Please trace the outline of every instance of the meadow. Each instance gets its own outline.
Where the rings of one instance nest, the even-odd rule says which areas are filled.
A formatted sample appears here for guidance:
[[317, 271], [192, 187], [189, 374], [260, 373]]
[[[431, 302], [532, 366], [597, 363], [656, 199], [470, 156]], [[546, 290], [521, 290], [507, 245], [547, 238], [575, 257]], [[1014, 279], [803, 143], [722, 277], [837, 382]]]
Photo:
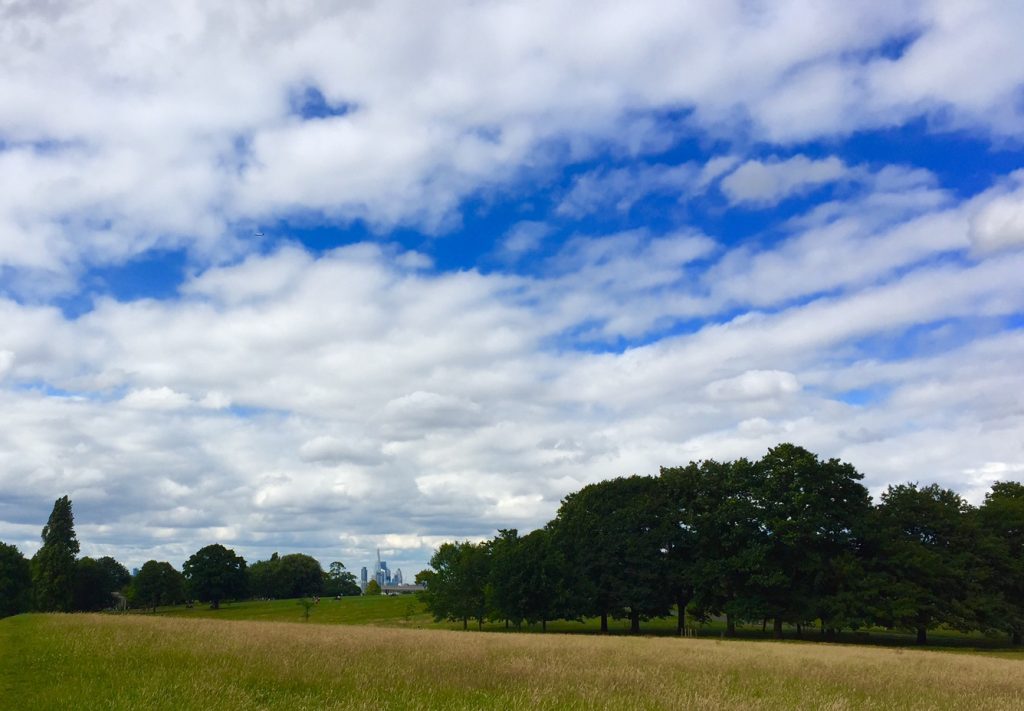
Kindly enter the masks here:
[[[338, 600], [326, 598], [310, 610], [309, 622], [314, 624], [369, 625], [423, 629], [462, 630], [462, 622], [435, 622], [423, 603], [412, 596], [360, 596]], [[163, 607], [158, 609], [157, 616], [206, 619], [294, 622], [304, 621], [304, 612], [297, 600], [227, 602], [218, 610], [212, 610], [207, 605]], [[1024, 660], [1024, 649], [1009, 647], [1005, 636], [991, 637], [976, 632], [964, 633], [940, 628], [929, 632], [929, 650], [984, 652]], [[840, 633], [837, 641], [846, 644], [857, 644], [916, 647], [914, 635], [906, 631], [872, 628], [856, 632], [848, 631]], [[599, 632], [599, 621], [595, 618], [580, 622], [560, 620], [550, 621], [546, 627], [549, 633], [593, 635]], [[644, 636], [676, 636], [676, 618], [672, 616], [643, 622], [641, 630]], [[738, 637], [749, 640], [771, 640], [771, 626], [764, 632], [760, 625], [738, 625]], [[712, 621], [692, 629], [698, 637], [719, 638], [724, 635], [725, 623]], [[630, 635], [629, 621], [609, 619], [610, 636]], [[507, 628], [503, 622], [484, 622], [483, 632], [517, 632]], [[803, 640], [813, 642], [821, 641], [816, 630], [803, 630]], [[518, 631], [541, 634], [541, 624], [525, 625]], [[796, 630], [788, 625], [785, 630], [787, 639], [796, 640]], [[471, 619], [468, 631], [477, 632], [477, 623]]]
[[296, 600], [235, 604], [216, 612], [202, 608], [172, 609], [156, 614], [31, 614], [0, 620], [0, 707], [24, 709], [513, 709], [765, 709], [786, 708], [851, 709], [1024, 708], [1024, 658], [864, 646], [771, 641], [549, 634], [507, 634], [439, 629], [421, 612], [406, 615], [408, 599], [322, 600], [305, 623]]

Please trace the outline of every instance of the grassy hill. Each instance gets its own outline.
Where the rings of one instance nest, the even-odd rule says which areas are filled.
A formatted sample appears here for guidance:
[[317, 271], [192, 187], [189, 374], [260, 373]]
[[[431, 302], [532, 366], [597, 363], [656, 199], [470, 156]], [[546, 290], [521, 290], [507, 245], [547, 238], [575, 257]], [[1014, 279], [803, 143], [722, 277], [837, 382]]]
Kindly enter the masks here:
[[[924, 709], [955, 708], [1024, 709], [1024, 660], [861, 646], [694, 639], [468, 633], [434, 629], [393, 629], [381, 626], [213, 620], [202, 617], [208, 611], [188, 611], [194, 619], [176, 611], [168, 615], [22, 615], [0, 621], [0, 707], [24, 709], [427, 709], [728, 709], [827, 708]], [[268, 607], [284, 614], [285, 602]], [[365, 602], [367, 615], [376, 614]]]

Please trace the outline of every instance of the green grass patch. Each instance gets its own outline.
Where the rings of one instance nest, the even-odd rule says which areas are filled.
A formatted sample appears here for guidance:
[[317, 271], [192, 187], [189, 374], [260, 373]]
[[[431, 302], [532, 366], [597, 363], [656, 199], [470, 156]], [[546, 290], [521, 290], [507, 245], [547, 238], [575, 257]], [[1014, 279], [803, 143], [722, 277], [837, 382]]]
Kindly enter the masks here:
[[[331, 625], [369, 625], [404, 628], [462, 630], [462, 622], [435, 622], [425, 606], [414, 596], [362, 596], [343, 598], [339, 600], [324, 598], [311, 609], [308, 623]], [[224, 602], [219, 610], [212, 610], [204, 604], [189, 608], [182, 606], [159, 608], [156, 616], [181, 618], [289, 622], [304, 622], [302, 607], [297, 600]], [[987, 636], [980, 633], [965, 634], [953, 630], [937, 629], [929, 632], [929, 649], [984, 653], [1024, 659], [1024, 648], [1009, 647], [1007, 638]], [[844, 631], [833, 641], [838, 643], [904, 647], [916, 647], [915, 636], [909, 632], [874, 628], [856, 632]], [[599, 619], [589, 619], [581, 622], [560, 620], [548, 622], [548, 633], [577, 634], [598, 634]], [[642, 622], [641, 633], [645, 636], [676, 636], [676, 617], [665, 617]], [[758, 624], [738, 625], [738, 638], [748, 640], [772, 640], [771, 625], [765, 630]], [[794, 627], [786, 626], [785, 637], [788, 641], [823, 642], [817, 629], [804, 629], [799, 638]], [[714, 621], [697, 627], [698, 637], [724, 639], [725, 627], [723, 622]], [[630, 635], [628, 620], [609, 620], [610, 636]], [[499, 622], [484, 622], [483, 632], [516, 632], [515, 628]], [[541, 633], [541, 625], [522, 625], [521, 632]], [[476, 621], [469, 620], [469, 630], [478, 630]]]
[[[398, 629], [368, 625], [214, 620], [192, 610], [160, 615], [24, 615], [0, 621], [0, 707], [34, 709], [502, 709], [761, 709], [794, 708], [866, 709], [1024, 708], [1024, 661], [863, 646], [718, 641], [709, 639], [603, 637], [590, 635], [466, 633], [435, 629]], [[286, 600], [269, 606], [283, 611]]]

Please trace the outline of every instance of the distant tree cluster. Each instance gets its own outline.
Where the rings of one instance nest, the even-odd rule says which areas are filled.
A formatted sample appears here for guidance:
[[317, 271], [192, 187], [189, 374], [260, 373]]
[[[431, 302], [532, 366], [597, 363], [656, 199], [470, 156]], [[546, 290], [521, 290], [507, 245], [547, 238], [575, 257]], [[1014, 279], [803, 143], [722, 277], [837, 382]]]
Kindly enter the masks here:
[[30, 561], [15, 546], [0, 542], [0, 618], [32, 610], [48, 612], [95, 611], [127, 606], [155, 611], [159, 607], [198, 599], [217, 609], [222, 601], [244, 599], [251, 595], [264, 598], [285, 598], [326, 594], [333, 596], [360, 595], [360, 589], [354, 577], [341, 562], [334, 561], [326, 574], [316, 559], [304, 554], [273, 555], [270, 560], [258, 562], [249, 567], [243, 558], [219, 543], [205, 546], [190, 557], [179, 571], [167, 561], [148, 560], [133, 577], [123, 565], [111, 557], [77, 557], [80, 547], [75, 532], [71, 500], [65, 495], [57, 500], [42, 533], [42, 545]]
[[629, 476], [593, 484], [565, 497], [554, 521], [524, 537], [505, 529], [490, 541], [445, 543], [434, 553], [422, 596], [435, 618], [462, 621], [504, 620], [511, 625], [596, 617], [607, 632], [609, 618], [628, 620], [635, 633], [643, 620], [677, 612], [680, 632], [689, 613], [697, 622], [724, 615], [730, 636], [739, 622], [772, 623], [774, 634], [781, 637], [784, 625], [817, 626], [823, 635], [871, 626], [911, 630], [924, 645], [928, 631], [942, 625], [959, 630], [1006, 634], [1018, 645], [1024, 630], [1024, 485], [1014, 482], [996, 483], [980, 507], [971, 507], [955, 492], [933, 485], [890, 485], [875, 506], [855, 467], [835, 459], [824, 460], [797, 445], [780, 444], [759, 460], [703, 461], [661, 470], [659, 476]]

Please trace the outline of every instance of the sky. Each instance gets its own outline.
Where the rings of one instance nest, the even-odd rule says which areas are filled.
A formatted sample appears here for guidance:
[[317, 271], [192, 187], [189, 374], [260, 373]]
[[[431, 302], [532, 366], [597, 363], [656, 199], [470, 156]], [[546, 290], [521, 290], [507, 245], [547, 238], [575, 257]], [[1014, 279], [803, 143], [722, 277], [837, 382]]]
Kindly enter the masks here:
[[56, 497], [70, 495], [83, 555], [111, 555], [132, 568], [152, 558], [179, 565], [202, 546], [219, 541], [252, 561], [298, 551], [357, 570], [380, 554], [409, 578], [444, 540], [489, 537], [502, 527], [529, 531], [551, 520], [563, 496], [595, 481], [706, 459], [756, 458], [786, 440], [854, 464], [875, 498], [892, 482], [938, 482], [979, 504], [993, 481], [1024, 479], [1024, 4], [1013, 0], [613, 2], [172, 2], [16, 0], [0, 3], [0, 539], [31, 555]]

